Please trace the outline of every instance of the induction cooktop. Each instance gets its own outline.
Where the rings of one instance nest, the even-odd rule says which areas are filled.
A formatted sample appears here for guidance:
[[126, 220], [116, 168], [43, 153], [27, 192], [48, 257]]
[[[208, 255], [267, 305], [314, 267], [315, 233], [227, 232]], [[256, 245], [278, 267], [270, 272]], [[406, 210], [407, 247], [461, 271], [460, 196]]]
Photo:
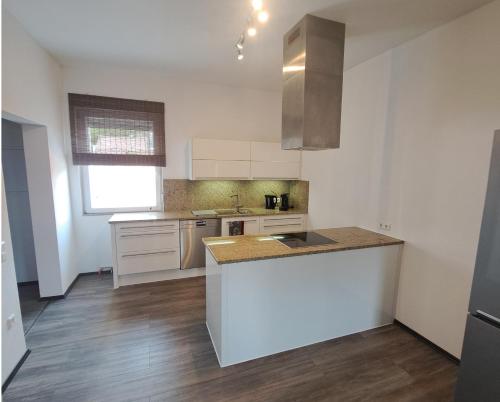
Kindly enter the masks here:
[[321, 235], [315, 232], [298, 232], [294, 233], [277, 234], [270, 236], [279, 241], [283, 244], [291, 248], [314, 246], [338, 243], [336, 241]]

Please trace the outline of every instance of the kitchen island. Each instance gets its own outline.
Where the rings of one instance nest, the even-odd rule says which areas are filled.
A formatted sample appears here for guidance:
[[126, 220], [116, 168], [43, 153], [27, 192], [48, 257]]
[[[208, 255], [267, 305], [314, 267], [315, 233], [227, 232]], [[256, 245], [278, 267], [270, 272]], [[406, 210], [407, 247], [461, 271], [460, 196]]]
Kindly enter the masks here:
[[341, 228], [316, 230], [315, 233], [334, 241], [336, 243], [302, 247], [290, 247], [281, 242], [279, 236], [244, 236], [205, 238], [206, 254], [206, 315], [207, 325], [219, 362], [222, 367], [389, 324], [393, 321], [403, 241], [355, 227]]

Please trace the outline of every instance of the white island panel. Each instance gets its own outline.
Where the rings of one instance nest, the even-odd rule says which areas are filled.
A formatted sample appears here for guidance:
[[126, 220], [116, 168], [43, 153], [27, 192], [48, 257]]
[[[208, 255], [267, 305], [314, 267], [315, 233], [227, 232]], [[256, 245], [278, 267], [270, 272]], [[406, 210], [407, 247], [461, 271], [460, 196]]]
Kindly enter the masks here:
[[393, 245], [354, 250], [243, 262], [218, 265], [207, 249], [207, 323], [221, 366], [226, 366], [354, 333], [389, 324], [393, 322], [400, 262], [401, 245]]

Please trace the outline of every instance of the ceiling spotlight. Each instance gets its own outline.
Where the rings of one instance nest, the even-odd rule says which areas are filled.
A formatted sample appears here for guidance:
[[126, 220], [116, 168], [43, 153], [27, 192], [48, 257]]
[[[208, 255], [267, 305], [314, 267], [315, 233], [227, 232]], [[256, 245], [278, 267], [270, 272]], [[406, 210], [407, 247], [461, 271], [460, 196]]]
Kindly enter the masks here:
[[238, 53], [237, 57], [238, 61], [242, 61], [244, 58], [244, 56], [242, 52], [240, 51], [238, 51]]
[[257, 11], [262, 9], [263, 5], [263, 1], [261, 0], [252, 0], [252, 7]]
[[247, 28], [247, 34], [251, 37], [252, 37], [256, 36], [257, 32], [257, 29], [255, 27], [251, 26]]
[[268, 21], [269, 17], [269, 13], [267, 11], [263, 10], [258, 13], [258, 17], [259, 22], [264, 23]]

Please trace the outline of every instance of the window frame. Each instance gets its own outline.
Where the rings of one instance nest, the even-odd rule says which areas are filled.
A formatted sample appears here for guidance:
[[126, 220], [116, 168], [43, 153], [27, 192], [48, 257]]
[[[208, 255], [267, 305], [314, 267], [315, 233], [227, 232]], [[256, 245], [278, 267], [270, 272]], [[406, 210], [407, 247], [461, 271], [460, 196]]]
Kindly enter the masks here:
[[[162, 177], [163, 170], [162, 167], [154, 166], [156, 174], [155, 180], [156, 184], [156, 205], [153, 207], [137, 207], [95, 208], [91, 208], [89, 173], [89, 168], [97, 165], [80, 165], [81, 188], [82, 196], [83, 215], [110, 215], [116, 213], [139, 212], [159, 212], [163, 211], [163, 195], [162, 186], [163, 182]], [[105, 167], [110, 165], [101, 165]], [[135, 166], [126, 166], [130, 168]]]

